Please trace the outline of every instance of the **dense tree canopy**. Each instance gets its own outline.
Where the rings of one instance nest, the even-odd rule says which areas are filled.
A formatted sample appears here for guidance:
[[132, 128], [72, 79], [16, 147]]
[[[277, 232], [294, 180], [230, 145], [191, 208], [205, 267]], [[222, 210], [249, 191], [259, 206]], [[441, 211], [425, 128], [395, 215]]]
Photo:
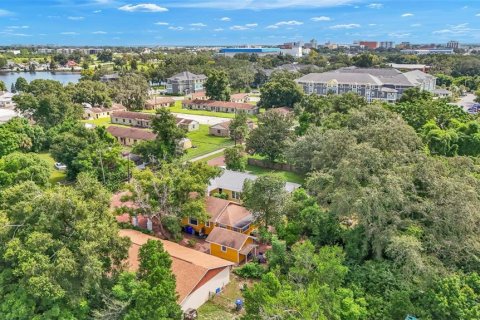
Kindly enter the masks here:
[[262, 86], [260, 90], [261, 92], [261, 98], [259, 102], [258, 101], [258, 106], [265, 108], [284, 107], [293, 107], [295, 103], [301, 100], [303, 93], [302, 89], [298, 85], [294, 80], [290, 78], [288, 74], [281, 74], [281, 73], [273, 77]]
[[213, 100], [224, 101], [230, 101], [230, 92], [229, 81], [227, 73], [224, 71], [211, 70], [208, 75], [208, 78], [204, 85], [206, 93], [209, 98]]
[[87, 176], [80, 176], [76, 187], [58, 187], [48, 190], [42, 190], [32, 182], [25, 182], [2, 191], [0, 217], [2, 224], [0, 231], [1, 244], [0, 251], [0, 277], [2, 284], [0, 288], [0, 319], [33, 319], [37, 318], [62, 319], [87, 319], [91, 310], [101, 304], [101, 294], [106, 288], [108, 274], [115, 272], [115, 268], [126, 255], [126, 242], [118, 237], [117, 230], [112, 216], [108, 214], [109, 196], [94, 179]]

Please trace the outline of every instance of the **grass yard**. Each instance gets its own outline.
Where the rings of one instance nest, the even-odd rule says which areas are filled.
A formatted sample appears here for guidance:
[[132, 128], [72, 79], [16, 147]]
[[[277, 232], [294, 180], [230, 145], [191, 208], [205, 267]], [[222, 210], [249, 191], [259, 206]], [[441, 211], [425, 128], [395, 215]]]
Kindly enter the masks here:
[[84, 123], [94, 124], [96, 126], [104, 126], [108, 127], [110, 124], [111, 126], [110, 117], [106, 117], [108, 118], [102, 118], [91, 120], [83, 120]]
[[61, 182], [66, 179], [65, 178], [66, 176], [65, 171], [62, 171], [58, 170], [54, 167], [55, 161], [48, 151], [43, 153], [39, 153], [38, 155], [43, 159], [47, 161], [50, 165], [50, 178], [49, 180], [52, 185]]
[[233, 141], [231, 139], [222, 137], [217, 137], [209, 135], [209, 125], [200, 125], [199, 130], [187, 133], [187, 137], [192, 141], [193, 146], [196, 146], [196, 148], [189, 149], [184, 159], [187, 160], [213, 152], [229, 146], [233, 145]]
[[247, 165], [246, 170], [247, 172], [260, 176], [272, 173], [281, 177], [285, 179], [286, 181], [294, 183], [303, 184], [305, 180], [305, 178], [301, 175], [295, 172], [281, 171], [258, 167], [256, 166]]
[[239, 298], [243, 299], [242, 293], [240, 289], [243, 285], [243, 283], [247, 283], [249, 287], [254, 283], [250, 280], [243, 280], [236, 276], [232, 272], [230, 283], [225, 288], [223, 292], [206, 303], [198, 309], [199, 320], [212, 320], [239, 319], [244, 314], [244, 310], [237, 312], [234, 309], [235, 300]]

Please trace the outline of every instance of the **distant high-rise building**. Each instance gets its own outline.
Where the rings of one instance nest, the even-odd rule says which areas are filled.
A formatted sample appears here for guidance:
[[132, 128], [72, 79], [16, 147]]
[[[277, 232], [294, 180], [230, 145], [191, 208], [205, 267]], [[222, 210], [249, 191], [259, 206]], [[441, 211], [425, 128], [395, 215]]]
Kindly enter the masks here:
[[374, 41], [359, 41], [360, 48], [361, 47], [367, 49], [374, 50], [378, 48], [379, 46], [378, 42]]
[[458, 49], [459, 47], [459, 42], [457, 41], [452, 41], [454, 40], [450, 41], [447, 44], [447, 48]]
[[411, 47], [411, 46], [410, 42], [401, 42], [397, 47], [400, 49], [410, 49]]
[[394, 43], [391, 41], [384, 41], [380, 42], [380, 43], [379, 47], [385, 49], [392, 49], [394, 47]]

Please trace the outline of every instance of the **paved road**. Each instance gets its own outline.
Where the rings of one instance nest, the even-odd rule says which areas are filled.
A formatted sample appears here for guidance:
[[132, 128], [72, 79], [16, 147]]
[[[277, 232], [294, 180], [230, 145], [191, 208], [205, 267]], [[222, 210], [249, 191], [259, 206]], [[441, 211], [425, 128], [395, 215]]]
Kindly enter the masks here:
[[462, 107], [465, 111], [474, 104], [475, 96], [475, 95], [470, 93], [463, 97], [461, 97], [460, 101], [459, 101], [455, 103], [454, 104]]
[[18, 116], [18, 114], [13, 110], [8, 109], [0, 108], [0, 123], [6, 122], [12, 118], [16, 116]]
[[209, 125], [213, 125], [231, 120], [232, 119], [216, 117], [209, 116], [195, 115], [179, 113], [173, 113], [179, 117], [186, 119], [195, 120], [199, 122], [200, 124]]

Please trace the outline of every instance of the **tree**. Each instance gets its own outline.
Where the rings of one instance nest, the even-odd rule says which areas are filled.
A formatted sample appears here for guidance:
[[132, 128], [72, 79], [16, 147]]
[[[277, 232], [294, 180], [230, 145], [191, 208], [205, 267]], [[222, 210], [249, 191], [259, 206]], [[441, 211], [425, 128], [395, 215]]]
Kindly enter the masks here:
[[51, 169], [49, 163], [36, 154], [34, 153], [25, 154], [23, 153], [15, 152], [0, 158], [0, 189], [12, 186], [27, 181], [31, 181], [40, 186], [47, 186]]
[[[168, 223], [173, 226], [179, 227], [181, 218], [190, 217], [196, 218], [201, 221], [206, 221], [207, 217], [204, 199], [209, 181], [218, 174], [218, 169], [207, 165], [201, 162], [187, 163], [184, 164], [176, 162], [171, 164], [163, 164], [159, 170], [153, 172], [148, 169], [141, 172], [134, 173], [134, 178], [131, 183], [130, 190], [133, 194], [130, 198], [136, 205], [136, 209], [125, 208], [126, 212], [130, 212], [131, 215], [144, 215], [158, 222], [159, 227], [163, 236], [171, 238], [171, 234], [165, 229], [164, 225]], [[175, 233], [178, 229], [169, 229], [168, 231]]]
[[71, 95], [73, 103], [87, 103], [93, 106], [107, 107], [111, 106], [111, 99], [109, 95], [110, 93], [107, 85], [103, 83], [98, 81], [85, 80], [73, 85], [66, 90], [71, 90]]
[[120, 77], [113, 85], [113, 99], [117, 102], [123, 105], [130, 110], [139, 110], [144, 108], [145, 104], [145, 99], [148, 95], [149, 86], [147, 81], [143, 75], [132, 73], [130, 73]]
[[208, 75], [208, 79], [206, 81], [204, 85], [206, 91], [206, 95], [212, 100], [225, 101], [230, 101], [230, 90], [228, 76], [226, 72], [222, 70], [211, 70]]
[[119, 237], [116, 225], [109, 212], [110, 196], [92, 177], [82, 175], [75, 186], [69, 187], [61, 186], [46, 190], [42, 190], [32, 182], [24, 182], [2, 191], [0, 216], [3, 216], [0, 238], [2, 245], [0, 249], [0, 278], [2, 282], [0, 289], [0, 319], [28, 319], [43, 318], [58, 319], [67, 317], [73, 319], [89, 319], [91, 310], [101, 306], [101, 294], [109, 289], [109, 277], [115, 276], [122, 260], [126, 258], [128, 245], [127, 241]]
[[480, 276], [474, 272], [470, 274], [457, 274], [451, 275], [442, 279], [437, 279], [432, 287], [426, 294], [426, 302], [432, 318], [441, 319], [451, 318], [452, 319], [462, 319], [471, 320], [480, 318]]
[[260, 91], [261, 93], [261, 98], [258, 104], [259, 107], [267, 108], [284, 107], [288, 107], [292, 108], [294, 104], [300, 101], [303, 95], [303, 91], [293, 79], [288, 78], [288, 76], [282, 74], [275, 77], [273, 77], [261, 87]]
[[4, 91], [8, 91], [7, 90], [6, 86], [4, 82], [0, 80], [0, 92]]
[[412, 88], [406, 89], [402, 94], [401, 98], [399, 100], [400, 103], [405, 102], [413, 102], [424, 101], [428, 101], [432, 100], [432, 96], [433, 97], [431, 93], [425, 90], [423, 90], [418, 87], [414, 87]]
[[354, 65], [361, 68], [370, 68], [375, 66], [381, 63], [380, 57], [374, 54], [368, 53], [362, 53], [362, 54], [354, 56], [353, 59]]
[[246, 138], [249, 130], [248, 121], [248, 117], [246, 113], [244, 112], [237, 112], [234, 119], [230, 122], [229, 129], [229, 134], [232, 140], [234, 140], [235, 146], [237, 143], [243, 143], [243, 142]]
[[262, 224], [266, 230], [271, 225], [275, 225], [279, 220], [282, 214], [287, 197], [287, 193], [285, 189], [285, 181], [280, 177], [272, 175], [259, 176], [255, 181], [246, 180], [244, 184], [242, 194], [242, 200], [245, 207], [252, 211], [256, 221]]
[[2, 139], [0, 139], [0, 158], [14, 151], [31, 152], [38, 152], [43, 148], [45, 140], [45, 133], [41, 127], [34, 125], [30, 125], [27, 119], [15, 117], [0, 126], [0, 131]]
[[226, 148], [224, 152], [226, 168], [230, 170], [239, 171], [245, 171], [246, 166], [247, 164], [247, 160], [244, 154], [244, 150], [242, 146], [238, 145], [240, 146], [235, 146], [228, 148]]
[[102, 62], [111, 62], [113, 58], [113, 52], [110, 50], [104, 50], [97, 54], [97, 59]]
[[156, 116], [152, 122], [152, 127], [153, 131], [156, 135], [156, 139], [152, 141], [145, 141], [138, 144], [134, 147], [134, 152], [142, 155], [145, 161], [167, 161], [169, 162], [183, 155], [184, 151], [179, 145], [180, 140], [186, 137], [186, 131], [176, 125], [176, 117], [166, 108], [157, 109]]
[[364, 319], [367, 313], [365, 298], [360, 297], [352, 290], [342, 286], [348, 270], [343, 264], [344, 260], [343, 251], [338, 247], [323, 247], [317, 254], [311, 243], [307, 241], [292, 247], [292, 252], [286, 257], [287, 267], [286, 274], [280, 277], [271, 272], [264, 275], [261, 281], [245, 292], [246, 306], [246, 319], [268, 319], [274, 317], [285, 319]]
[[50, 152], [56, 161], [63, 163], [67, 166], [67, 176], [70, 180], [74, 180], [80, 172], [88, 172], [94, 176], [111, 190], [115, 190], [127, 179], [129, 162], [120, 155], [121, 149], [116, 139], [109, 134], [104, 127], [97, 127], [92, 130], [87, 128], [81, 123], [75, 123], [71, 125], [65, 123], [64, 127], [59, 128], [60, 132], [56, 133], [52, 139]]
[[246, 150], [249, 152], [258, 154], [267, 157], [271, 162], [283, 159], [289, 140], [293, 138], [293, 131], [291, 130], [293, 123], [291, 116], [282, 114], [271, 110], [258, 116], [258, 127], [252, 130], [246, 142]]
[[475, 102], [479, 102], [480, 104], [480, 89], [478, 89], [475, 94], [476, 95]]
[[8, 63], [8, 61], [5, 57], [1, 56], [0, 57], [0, 68], [4, 68]]
[[120, 275], [119, 280], [112, 290], [115, 298], [119, 300], [125, 304], [117, 316], [118, 319], [132, 320], [155, 319], [182, 319], [182, 312], [180, 307], [177, 303], [176, 285], [175, 277], [171, 271], [171, 266], [172, 262], [169, 254], [165, 251], [161, 242], [154, 240], [149, 240], [140, 249], [139, 255], [140, 265], [137, 274], [131, 273], [124, 273]]

